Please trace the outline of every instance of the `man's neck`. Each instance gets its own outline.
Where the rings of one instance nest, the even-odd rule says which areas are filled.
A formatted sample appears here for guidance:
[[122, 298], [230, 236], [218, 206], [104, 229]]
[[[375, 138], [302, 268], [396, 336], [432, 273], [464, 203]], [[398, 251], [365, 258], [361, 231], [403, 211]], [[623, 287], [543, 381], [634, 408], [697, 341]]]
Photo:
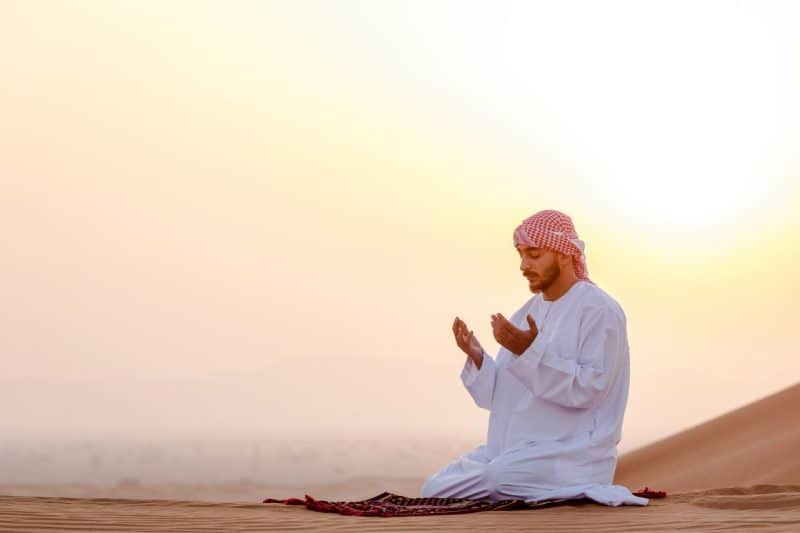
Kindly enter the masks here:
[[553, 301], [558, 299], [566, 293], [575, 283], [579, 281], [577, 277], [573, 274], [563, 274], [546, 289], [542, 291], [543, 299], [546, 301]]

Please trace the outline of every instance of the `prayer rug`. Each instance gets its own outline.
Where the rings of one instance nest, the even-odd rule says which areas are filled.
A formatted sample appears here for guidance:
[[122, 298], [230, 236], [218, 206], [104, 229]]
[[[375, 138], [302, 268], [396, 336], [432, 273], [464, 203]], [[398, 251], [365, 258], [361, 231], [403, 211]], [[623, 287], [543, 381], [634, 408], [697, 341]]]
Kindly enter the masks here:
[[[303, 505], [309, 510], [359, 516], [377, 516], [384, 517], [441, 515], [503, 510], [517, 510], [547, 507], [562, 504], [585, 503], [593, 501], [586, 499], [558, 499], [532, 503], [527, 503], [519, 498], [499, 501], [475, 500], [456, 498], [411, 498], [385, 492], [369, 499], [357, 501], [342, 501], [334, 502], [315, 499], [308, 495], [304, 499], [292, 498], [282, 500], [266, 498], [263, 503], [277, 503], [289, 505]], [[647, 487], [632, 494], [648, 498], [663, 498], [667, 494], [662, 491], [652, 491]]]

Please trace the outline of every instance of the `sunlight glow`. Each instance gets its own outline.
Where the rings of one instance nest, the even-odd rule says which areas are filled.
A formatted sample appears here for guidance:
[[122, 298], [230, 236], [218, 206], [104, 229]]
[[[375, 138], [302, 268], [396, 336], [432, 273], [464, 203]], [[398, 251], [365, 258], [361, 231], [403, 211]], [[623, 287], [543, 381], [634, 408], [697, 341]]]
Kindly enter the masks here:
[[575, 152], [581, 188], [611, 216], [636, 222], [643, 230], [682, 238], [715, 225], [722, 227], [759, 210], [773, 209], [785, 190], [776, 179], [764, 179], [766, 157], [774, 148], [779, 96], [781, 50], [764, 21], [738, 4], [705, 2], [678, 9], [674, 3], [583, 3], [523, 4], [509, 21], [505, 57], [532, 96], [553, 108], [574, 143], [583, 148]]

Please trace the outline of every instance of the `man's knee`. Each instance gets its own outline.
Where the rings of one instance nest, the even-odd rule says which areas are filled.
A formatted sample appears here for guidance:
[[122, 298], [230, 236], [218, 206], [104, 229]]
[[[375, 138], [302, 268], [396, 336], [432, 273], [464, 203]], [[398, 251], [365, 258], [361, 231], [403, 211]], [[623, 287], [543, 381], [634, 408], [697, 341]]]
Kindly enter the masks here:
[[425, 498], [434, 497], [432, 488], [433, 489], [430, 478], [428, 478], [423, 484], [420, 493], [421, 493], [421, 497]]
[[498, 467], [488, 464], [479, 470], [466, 475], [455, 478], [451, 476], [442, 476], [437, 473], [426, 480], [421, 491], [422, 497], [437, 497], [441, 498], [454, 497], [460, 497], [474, 499], [494, 498], [502, 481], [498, 477]]
[[426, 498], [433, 497], [461, 497], [475, 499], [503, 499], [500, 495], [500, 488], [503, 483], [503, 465], [490, 462], [475, 470], [459, 475], [455, 475], [444, 470], [429, 477], [424, 483], [421, 489], [421, 495]]
[[421, 496], [424, 498], [440, 497], [437, 491], [441, 490], [441, 484], [437, 482], [438, 475], [434, 474], [427, 479], [424, 483], [421, 490]]
[[481, 485], [487, 494], [489, 499], [498, 499], [498, 490], [502, 480], [502, 468], [495, 462], [490, 462], [481, 470]]

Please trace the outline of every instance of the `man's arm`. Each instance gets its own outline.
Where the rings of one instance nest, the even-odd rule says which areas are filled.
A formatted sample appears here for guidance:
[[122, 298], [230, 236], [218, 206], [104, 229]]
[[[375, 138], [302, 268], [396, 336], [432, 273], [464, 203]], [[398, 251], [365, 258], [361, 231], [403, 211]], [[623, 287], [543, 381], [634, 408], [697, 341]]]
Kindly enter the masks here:
[[461, 373], [461, 379], [464, 385], [472, 397], [477, 406], [487, 410], [491, 409], [496, 377], [496, 366], [494, 361], [486, 352], [482, 350], [480, 366], [475, 363], [475, 359], [471, 357], [467, 357], [464, 367]]
[[612, 308], [600, 307], [589, 310], [581, 326], [578, 354], [559, 354], [539, 336], [521, 355], [510, 362], [508, 368], [510, 372], [537, 396], [567, 407], [590, 408], [602, 399], [617, 373], [623, 355], [625, 327], [624, 320]]
[[460, 318], [456, 317], [452, 327], [456, 342], [460, 349], [468, 356], [461, 374], [462, 381], [477, 405], [485, 409], [491, 409], [496, 373], [494, 361], [483, 349], [474, 334]]

